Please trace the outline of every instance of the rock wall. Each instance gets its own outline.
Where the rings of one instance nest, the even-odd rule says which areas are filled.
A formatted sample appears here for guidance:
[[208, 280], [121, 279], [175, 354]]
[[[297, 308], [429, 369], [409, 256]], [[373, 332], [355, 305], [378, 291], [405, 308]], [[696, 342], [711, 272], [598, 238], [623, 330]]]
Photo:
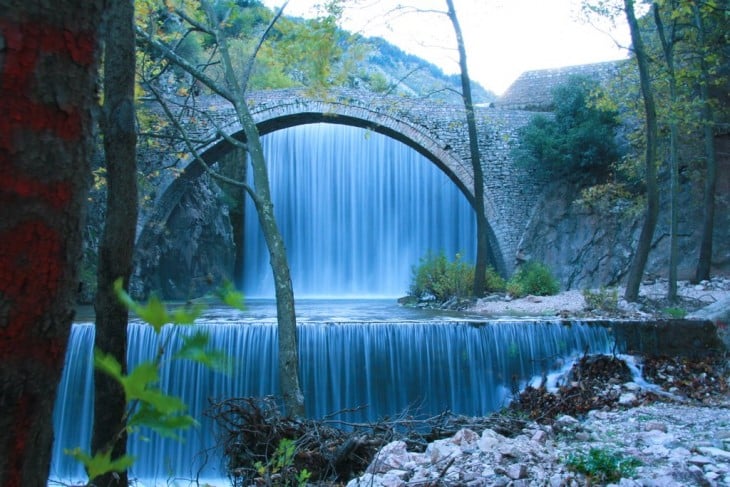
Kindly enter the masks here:
[[135, 272], [132, 285], [133, 293], [142, 297], [154, 291], [169, 300], [185, 300], [204, 295], [219, 286], [223, 279], [233, 280], [235, 248], [228, 207], [221, 191], [208, 177], [204, 176], [192, 182], [164, 226], [160, 226], [155, 236], [155, 244], [142, 251], [137, 251]]
[[[537, 260], [545, 263], [550, 267], [565, 289], [579, 289], [621, 285], [627, 273], [643, 220], [643, 214], [638, 214], [626, 206], [615, 206], [609, 209], [589, 208], [579, 202], [581, 188], [562, 182], [556, 182], [547, 187], [527, 223], [518, 248], [518, 258], [522, 260]], [[702, 219], [702, 185], [698, 177], [687, 177], [682, 182], [680, 196], [678, 275], [680, 279], [693, 279], [699, 253]], [[715, 228], [713, 244], [713, 273], [730, 275], [730, 191], [730, 162], [725, 147], [730, 145], [730, 136], [718, 138], [718, 154], [726, 154], [718, 159], [718, 181], [716, 193]], [[670, 214], [668, 181], [664, 177], [660, 182], [660, 214], [645, 274], [666, 277], [669, 258], [669, 223]]]

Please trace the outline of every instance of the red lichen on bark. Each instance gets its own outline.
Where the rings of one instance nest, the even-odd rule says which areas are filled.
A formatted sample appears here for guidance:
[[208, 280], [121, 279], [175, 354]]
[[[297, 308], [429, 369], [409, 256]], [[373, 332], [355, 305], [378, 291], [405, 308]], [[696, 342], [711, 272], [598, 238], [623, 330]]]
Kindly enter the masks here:
[[[68, 325], [54, 318], [54, 305], [71, 264], [67, 262], [66, 239], [61, 232], [67, 222], [75, 223], [70, 206], [74, 198], [71, 176], [79, 172], [54, 165], [54, 153], [44, 144], [75, 153], [75, 144], [82, 143], [87, 121], [83, 111], [76, 106], [76, 99], [49, 91], [46, 69], [59, 59], [67, 66], [70, 60], [81, 68], [93, 68], [97, 46], [96, 34], [92, 32], [74, 32], [38, 22], [20, 23], [0, 18], [0, 37], [4, 43], [0, 80], [0, 206], [9, 210], [0, 232], [0, 363], [19, 372], [19, 384], [31, 379], [23, 374], [44, 369], [43, 376], [53, 377], [62, 366], [66, 333], [59, 327]], [[4, 485], [20, 487], [27, 472], [23, 472], [29, 449], [35, 446], [30, 437], [40, 399], [31, 387], [20, 386], [14, 407], [2, 414], [12, 416], [13, 425], [7, 436], [6, 467], [2, 481]], [[38, 169], [47, 164], [47, 172]], [[46, 92], [46, 99], [37, 95]]]

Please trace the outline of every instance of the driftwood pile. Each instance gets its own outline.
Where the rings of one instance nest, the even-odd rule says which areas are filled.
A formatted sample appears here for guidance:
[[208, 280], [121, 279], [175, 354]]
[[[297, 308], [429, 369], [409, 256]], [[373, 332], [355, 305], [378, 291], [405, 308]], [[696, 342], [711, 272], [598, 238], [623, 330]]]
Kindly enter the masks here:
[[530, 419], [543, 423], [550, 423], [560, 415], [579, 416], [592, 410], [615, 406], [619, 400], [620, 390], [611, 386], [631, 381], [632, 373], [624, 361], [616, 357], [604, 355], [591, 355], [582, 357], [572, 368], [564, 384], [554, 392], [548, 391], [544, 382], [538, 387], [527, 386], [510, 405], [510, 410], [527, 415]]
[[[363, 472], [383, 445], [395, 440], [405, 441], [410, 451], [424, 451], [429, 442], [454, 436], [462, 427], [480, 431], [489, 428], [505, 436], [515, 436], [524, 428], [526, 421], [522, 418], [511, 417], [508, 413], [484, 417], [467, 417], [445, 412], [435, 417], [418, 419], [406, 413], [396, 418], [391, 418], [372, 423], [355, 423], [332, 419], [347, 411], [319, 420], [284, 417], [273, 397], [231, 399], [212, 405], [207, 414], [217, 421], [220, 433], [218, 444], [227, 460], [227, 471], [234, 486], [265, 485], [297, 485], [297, 476], [305, 469], [309, 474], [308, 483], [327, 485], [345, 483]], [[292, 458], [282, 458], [281, 441], [293, 442]]]

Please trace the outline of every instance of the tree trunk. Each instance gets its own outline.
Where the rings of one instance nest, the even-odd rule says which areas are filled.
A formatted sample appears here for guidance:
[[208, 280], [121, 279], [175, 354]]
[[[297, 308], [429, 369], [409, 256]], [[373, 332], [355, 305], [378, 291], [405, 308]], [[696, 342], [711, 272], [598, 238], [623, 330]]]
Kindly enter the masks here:
[[80, 3], [63, 0], [39, 2], [4, 0], [0, 2], [0, 64], [2, 88], [0, 95], [0, 298], [0, 469], [0, 485], [7, 487], [39, 487], [47, 485], [53, 436], [52, 414], [74, 310], [78, 263], [81, 255], [81, 223], [90, 174], [92, 111], [97, 76], [98, 34], [105, 3], [100, 0]]
[[661, 44], [667, 71], [669, 90], [670, 111], [669, 118], [670, 137], [669, 156], [670, 180], [670, 245], [667, 298], [668, 302], [676, 302], [677, 297], [678, 234], [679, 165], [678, 156], [678, 124], [674, 112], [677, 108], [677, 82], [674, 64], [674, 48], [676, 41], [676, 28], [673, 19], [669, 32], [665, 29], [658, 4], [654, 3], [652, 8], [657, 29]]
[[[145, 32], [138, 29], [138, 35], [174, 63], [182, 68], [208, 88], [234, 105], [239, 121], [247, 138], [246, 143], [251, 158], [254, 189], [246, 188], [255, 204], [264, 237], [268, 247], [275, 284], [279, 346], [279, 371], [281, 391], [287, 414], [291, 416], [304, 416], [304, 399], [299, 383], [298, 350], [296, 328], [295, 306], [291, 278], [284, 243], [275, 220], [271, 199], [267, 169], [258, 131], [254, 120], [247, 106], [244, 94], [244, 88], [233, 67], [225, 33], [220, 28], [221, 23], [209, 2], [201, 0], [201, 4], [210, 24], [206, 31], [215, 37], [220, 51], [225, 83], [214, 80], [176, 54], [164, 45], [150, 38]], [[270, 22], [264, 37], [281, 14], [286, 2]]]
[[[105, 31], [106, 40], [104, 62], [104, 104], [101, 122], [104, 142], [107, 182], [106, 220], [100, 245], [97, 281], [98, 290], [95, 301], [96, 321], [95, 348], [115, 357], [126, 372], [126, 354], [128, 311], [115, 295], [112, 283], [121, 277], [127, 290], [131, 269], [137, 218], [136, 139], [134, 108], [135, 61], [134, 6], [133, 0], [118, 0], [111, 3]], [[126, 405], [124, 391], [115, 379], [101, 372], [95, 372], [94, 424], [91, 449], [93, 453], [112, 449], [112, 460], [126, 453], [126, 434], [124, 420]], [[117, 473], [111, 472], [92, 480], [97, 487], [128, 484], [127, 471]]]
[[631, 34], [631, 38], [640, 76], [640, 82], [646, 117], [645, 126], [646, 136], [645, 171], [646, 196], [647, 200], [644, 220], [637, 245], [628, 274], [624, 298], [628, 301], [632, 302], [637, 300], [640, 286], [651, 245], [658, 217], [659, 205], [659, 196], [657, 184], [656, 164], [657, 142], [657, 128], [656, 111], [653, 91], [649, 75], [648, 63], [641, 36], [638, 23], [635, 16], [633, 0], [624, 0], [625, 11]]
[[448, 16], [453, 26], [456, 37], [461, 75], [462, 97], [466, 112], [468, 129], [470, 154], [473, 173], [474, 208], [476, 213], [477, 231], [477, 248], [474, 277], [472, 292], [473, 296], [478, 297], [485, 295], [486, 271], [488, 262], [489, 246], [488, 236], [489, 228], [485, 213], [484, 177], [479, 148], [478, 134], [476, 124], [471, 88], [471, 82], [468, 72], [465, 46], [460, 26], [454, 7], [453, 0], [446, 0], [448, 11]]
[[278, 360], [280, 387], [286, 412], [289, 416], [300, 417], [305, 413], [304, 400], [299, 381], [298, 345], [295, 307], [293, 289], [284, 242], [275, 220], [268, 176], [265, 160], [257, 128], [244, 102], [236, 106], [237, 113], [246, 134], [253, 175], [256, 197], [255, 202], [263, 234], [269, 251], [270, 261], [274, 279], [277, 308], [278, 340], [279, 359]]
[[[208, 2], [203, 2], [212, 24], [216, 26], [215, 30], [221, 54], [225, 79], [232, 96], [230, 100], [233, 104], [239, 121], [246, 136], [246, 142], [251, 161], [254, 190], [253, 197], [264, 237], [269, 251], [270, 263], [274, 279], [277, 310], [278, 347], [279, 351], [278, 363], [281, 393], [286, 412], [289, 416], [300, 417], [305, 414], [304, 399], [299, 382], [298, 343], [293, 289], [285, 246], [276, 222], [271, 198], [268, 172], [257, 126], [249, 110], [244, 96], [245, 88], [237, 77], [230, 58], [230, 53], [225, 34], [218, 26], [220, 24]], [[269, 25], [276, 21], [277, 15]]]
[[705, 57], [707, 55], [705, 41], [705, 28], [701, 13], [698, 5], [693, 2], [692, 6], [698, 35], [699, 48], [703, 51], [699, 61], [701, 73], [700, 88], [700, 96], [702, 103], [701, 115], [702, 115], [704, 148], [705, 152], [705, 179], [703, 205], [704, 212], [703, 216], [701, 244], [695, 278], [697, 282], [709, 279], [711, 270], [714, 226], [716, 179], [716, 159], [713, 129], [713, 116], [708, 87], [709, 83], [709, 71]]

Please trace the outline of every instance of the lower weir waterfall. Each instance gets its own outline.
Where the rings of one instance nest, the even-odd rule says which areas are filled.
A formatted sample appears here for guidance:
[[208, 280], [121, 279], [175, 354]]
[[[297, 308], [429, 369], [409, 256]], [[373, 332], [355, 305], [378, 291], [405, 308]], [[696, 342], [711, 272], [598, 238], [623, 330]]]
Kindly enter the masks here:
[[[513, 393], [535, 377], [559, 369], [563, 363], [585, 352], [606, 352], [612, 345], [607, 329], [579, 322], [486, 320], [397, 306], [393, 298], [407, 293], [412, 268], [428, 251], [443, 252], [451, 259], [460, 252], [466, 261], [473, 261], [475, 234], [474, 214], [463, 193], [434, 165], [409, 147], [376, 133], [349, 127], [322, 124], [296, 127], [267, 135], [264, 139], [277, 218], [287, 246], [297, 304], [301, 380], [308, 416], [319, 418], [348, 409], [338, 420], [360, 422], [396, 415], [408, 409], [412, 415], [434, 416], [446, 410], [469, 415], [482, 415], [506, 405]], [[231, 374], [217, 373], [189, 361], [165, 360], [160, 376], [162, 389], [183, 399], [199, 426], [183, 433], [180, 443], [143, 430], [129, 437], [128, 452], [137, 458], [129, 477], [141, 479], [140, 485], [191, 485], [190, 479], [213, 479], [212, 485], [226, 485], [225, 461], [216, 449], [216, 425], [204, 414], [213, 400], [278, 394], [276, 323], [270, 299], [249, 299], [249, 310], [211, 310], [199, 322], [209, 335], [212, 347], [234, 360]], [[82, 466], [63, 453], [65, 449], [89, 449], [93, 411], [93, 323], [74, 323], [54, 413], [55, 441], [51, 479], [67, 482], [85, 477]], [[244, 294], [264, 298], [274, 295], [269, 261], [253, 208], [246, 208]], [[128, 367], [155, 358], [160, 340], [171, 340], [164, 353], [172, 355], [178, 334], [191, 333], [191, 327], [165, 327], [160, 338], [143, 323], [131, 322], [128, 328]], [[386, 297], [390, 300], [359, 299], [357, 304], [341, 304], [354, 295], [359, 298]], [[268, 311], [259, 311], [255, 302], [261, 301]], [[337, 298], [312, 300], [304, 297]]]
[[[443, 252], [451, 259], [460, 252], [467, 261], [474, 259], [476, 234], [474, 213], [467, 199], [450, 179], [429, 160], [404, 144], [378, 133], [343, 125], [314, 124], [294, 127], [269, 134], [262, 138], [268, 166], [275, 212], [287, 248], [295, 295], [302, 297], [394, 297], [406, 294], [412, 269], [428, 251]], [[273, 281], [267, 251], [253, 205], [249, 198], [246, 209], [245, 238], [244, 292], [248, 296], [273, 296]]]
[[[337, 417], [346, 421], [367, 421], [402, 412], [408, 407], [413, 414], [433, 416], [447, 409], [469, 415], [481, 415], [505, 406], [513, 390], [522, 387], [532, 378], [560, 367], [562, 361], [589, 351], [604, 352], [610, 349], [610, 340], [606, 328], [578, 323], [567, 326], [558, 322], [502, 321], [479, 323], [426, 320], [422, 322], [305, 322], [299, 325], [301, 379], [309, 416], [319, 417], [348, 408], [366, 407]], [[216, 427], [204, 413], [212, 401], [235, 397], [272, 395], [278, 391], [276, 325], [271, 321], [256, 324], [207, 321], [202, 324], [210, 335], [212, 346], [234, 359], [234, 371], [229, 374], [214, 372], [189, 361], [166, 361], [161, 374], [161, 385], [166, 392], [181, 397], [189, 406], [189, 412], [201, 425], [181, 434], [183, 442], [160, 438], [157, 434], [141, 432], [130, 437], [128, 451], [138, 458], [130, 473], [144, 484], [170, 485], [168, 479], [225, 478], [224, 461], [215, 449]], [[92, 368], [94, 328], [92, 324], [76, 324], [73, 328], [54, 416], [56, 439], [51, 479], [83, 478], [83, 469], [62, 451], [79, 447], [89, 449], [93, 402]], [[128, 361], [131, 367], [143, 360], [151, 360], [157, 352], [158, 338], [147, 324], [131, 323], [129, 327]], [[162, 335], [188, 333], [192, 328], [167, 326]]]

